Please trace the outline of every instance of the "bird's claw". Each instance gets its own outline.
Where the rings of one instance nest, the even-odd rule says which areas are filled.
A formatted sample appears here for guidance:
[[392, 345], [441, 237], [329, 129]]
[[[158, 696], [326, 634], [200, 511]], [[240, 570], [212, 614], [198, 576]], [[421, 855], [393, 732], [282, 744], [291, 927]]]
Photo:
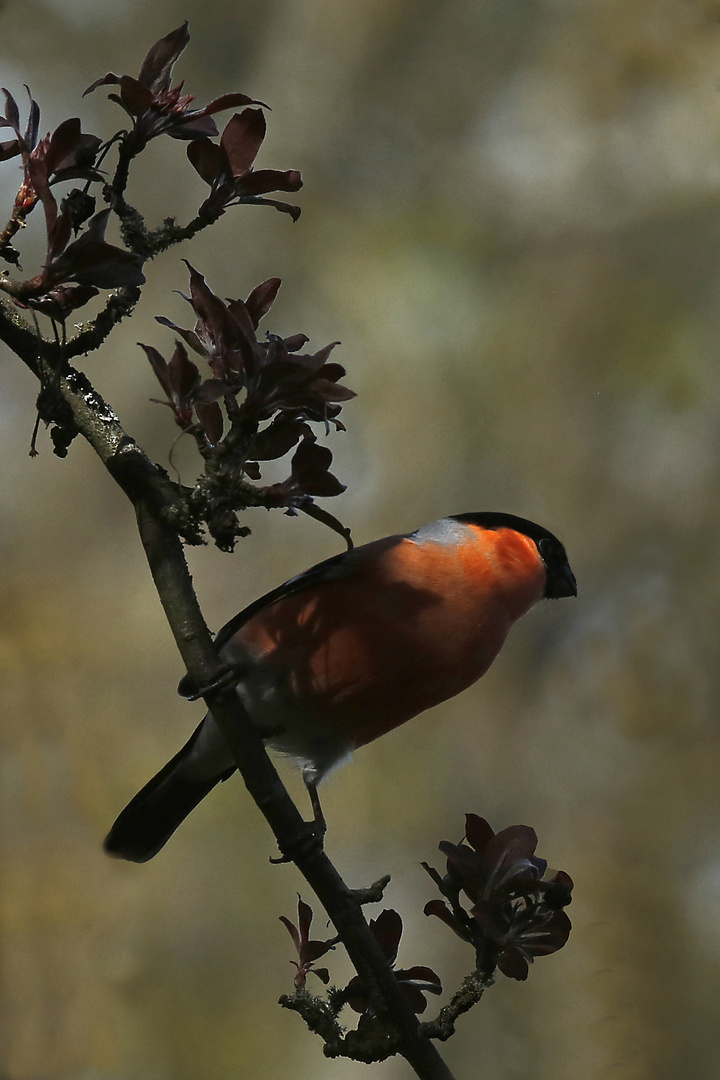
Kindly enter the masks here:
[[304, 827], [285, 848], [279, 857], [270, 857], [269, 862], [273, 864], [282, 864], [304, 859], [318, 852], [322, 852], [324, 848], [324, 836], [326, 831], [325, 822], [312, 821], [304, 823]]
[[187, 700], [192, 702], [204, 697], [208, 694], [216, 691], [235, 688], [240, 680], [240, 673], [234, 668], [226, 665], [218, 677], [211, 683], [204, 685], [197, 689], [191, 694], [187, 696]]

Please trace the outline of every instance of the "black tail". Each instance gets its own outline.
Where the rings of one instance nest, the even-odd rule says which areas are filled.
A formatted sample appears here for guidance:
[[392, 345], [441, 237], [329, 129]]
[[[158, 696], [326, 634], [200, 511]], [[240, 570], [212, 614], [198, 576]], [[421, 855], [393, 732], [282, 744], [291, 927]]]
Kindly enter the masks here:
[[104, 849], [109, 855], [139, 863], [146, 862], [157, 854], [185, 818], [219, 782], [228, 778], [235, 771], [233, 767], [209, 779], [195, 780], [186, 765], [191, 748], [197, 736], [197, 731], [187, 744], [148, 782], [119, 815], [104, 842]]

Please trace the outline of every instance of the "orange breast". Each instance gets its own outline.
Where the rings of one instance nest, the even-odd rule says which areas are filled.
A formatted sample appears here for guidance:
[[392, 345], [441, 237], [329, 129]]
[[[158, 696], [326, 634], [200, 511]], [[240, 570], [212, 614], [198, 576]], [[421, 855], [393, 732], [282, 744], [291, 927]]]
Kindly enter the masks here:
[[463, 543], [451, 545], [400, 538], [363, 548], [352, 575], [279, 600], [247, 623], [236, 635], [259, 663], [286, 671], [290, 686], [333, 731], [341, 732], [357, 747], [460, 692], [483, 675], [497, 655], [513, 622], [542, 596], [545, 574], [534, 544], [511, 530], [487, 531], [469, 527], [463, 530]]

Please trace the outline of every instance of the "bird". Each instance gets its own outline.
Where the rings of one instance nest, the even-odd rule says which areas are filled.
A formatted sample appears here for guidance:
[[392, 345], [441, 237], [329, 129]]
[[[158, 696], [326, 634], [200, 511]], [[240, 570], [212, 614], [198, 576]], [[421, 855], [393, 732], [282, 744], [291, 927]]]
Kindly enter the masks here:
[[[407, 534], [388, 536], [333, 556], [294, 577], [247, 606], [217, 633], [214, 644], [222, 661], [233, 671], [237, 692], [252, 721], [261, 729], [270, 748], [291, 759], [301, 770], [318, 820], [323, 821], [316, 789], [320, 781], [364, 745], [469, 687], [484, 675], [500, 651], [512, 625], [540, 600], [577, 596], [577, 585], [563, 545], [549, 530], [521, 517], [501, 512], [478, 512], [445, 517]], [[238, 767], [211, 713], [207, 714], [184, 747], [149, 781], [118, 816], [103, 845], [109, 855], [142, 864], [156, 855], [190, 812], [221, 781], [228, 779]], [[178, 690], [188, 698], [197, 690], [186, 675]]]

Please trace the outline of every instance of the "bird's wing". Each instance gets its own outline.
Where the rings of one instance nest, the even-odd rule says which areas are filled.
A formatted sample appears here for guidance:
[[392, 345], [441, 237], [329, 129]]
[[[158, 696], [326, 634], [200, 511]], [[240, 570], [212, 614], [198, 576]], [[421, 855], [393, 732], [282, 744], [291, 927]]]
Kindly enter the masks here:
[[[278, 601], [306, 589], [315, 587], [325, 582], [341, 579], [352, 574], [362, 548], [356, 548], [331, 557], [298, 574], [253, 602], [228, 621], [218, 632], [214, 640], [214, 645], [218, 651], [232, 638], [237, 631], [256, 615]], [[193, 695], [197, 690], [187, 674], [181, 680], [178, 686], [178, 693], [185, 697]]]

